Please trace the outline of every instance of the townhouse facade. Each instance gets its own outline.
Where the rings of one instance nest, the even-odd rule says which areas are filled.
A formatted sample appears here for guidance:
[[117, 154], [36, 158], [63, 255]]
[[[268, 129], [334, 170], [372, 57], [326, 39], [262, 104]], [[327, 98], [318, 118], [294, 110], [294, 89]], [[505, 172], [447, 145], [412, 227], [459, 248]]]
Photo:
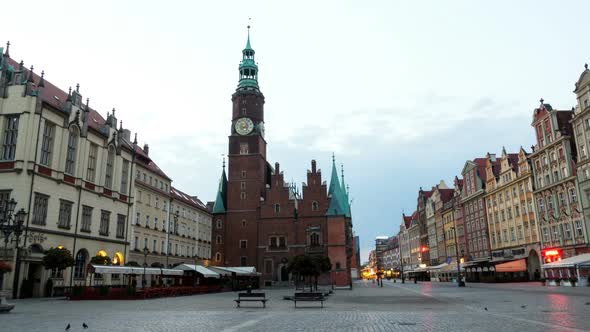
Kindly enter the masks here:
[[488, 159], [486, 172], [487, 176], [485, 201], [491, 250], [491, 261], [495, 263], [496, 274], [502, 273], [501, 280], [534, 280], [540, 277], [541, 263], [537, 220], [533, 202], [533, 195], [532, 174], [526, 152], [522, 147], [518, 154], [508, 154], [504, 148], [500, 159], [498, 176], [492, 171], [493, 165], [492, 160]]
[[[532, 124], [536, 134], [536, 143], [530, 157], [535, 187], [534, 196], [539, 225], [541, 249], [545, 252], [544, 257], [545, 262], [557, 260], [588, 252], [588, 237], [587, 226], [584, 221], [583, 210], [579, 200], [580, 192], [575, 171], [575, 164], [578, 159], [578, 153], [573, 135], [573, 128], [571, 122], [574, 111], [568, 110], [556, 110], [541, 100], [539, 107], [534, 110]], [[585, 144], [580, 143], [579, 157], [586, 158], [587, 153]]]

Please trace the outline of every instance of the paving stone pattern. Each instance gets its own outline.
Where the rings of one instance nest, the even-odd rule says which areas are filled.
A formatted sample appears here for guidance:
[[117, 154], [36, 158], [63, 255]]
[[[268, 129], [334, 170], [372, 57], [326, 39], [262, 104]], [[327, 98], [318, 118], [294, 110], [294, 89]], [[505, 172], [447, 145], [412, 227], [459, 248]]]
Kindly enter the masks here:
[[[283, 296], [294, 293], [289, 289], [264, 290], [270, 299], [265, 310], [259, 303], [248, 303], [237, 309], [233, 301], [237, 293], [223, 293], [138, 301], [72, 301], [53, 299], [32, 299], [15, 301], [17, 306], [12, 313], [0, 315], [0, 331], [63, 331], [69, 322], [72, 326], [70, 331], [295, 331], [495, 331], [590, 331], [590, 288], [543, 287], [536, 283], [516, 284], [470, 284], [464, 289], [449, 283], [395, 283], [386, 280], [382, 288], [369, 281], [358, 281], [352, 290], [339, 290], [326, 301], [322, 310], [319, 303], [299, 303], [295, 309], [292, 302], [283, 300]], [[90, 326], [86, 330], [82, 328], [83, 321]]]

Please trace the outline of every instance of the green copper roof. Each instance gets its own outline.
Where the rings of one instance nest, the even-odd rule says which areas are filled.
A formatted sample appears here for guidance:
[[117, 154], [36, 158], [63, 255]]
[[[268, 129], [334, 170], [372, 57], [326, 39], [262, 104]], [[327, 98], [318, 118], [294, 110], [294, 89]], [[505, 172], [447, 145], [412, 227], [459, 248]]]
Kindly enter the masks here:
[[251, 47], [249, 30], [251, 26], [248, 26], [248, 35], [246, 47], [242, 50], [243, 56], [241, 63], [240, 61], [239, 69], [240, 77], [239, 81], [238, 88], [252, 87], [258, 89], [258, 84], [257, 80], [258, 76], [258, 67], [255, 61], [255, 51]]
[[224, 166], [222, 173], [219, 183], [218, 194], [217, 192], [216, 200], [213, 207], [213, 213], [224, 213], [226, 212], [226, 208], [227, 186], [227, 179], [225, 171], [225, 167]]
[[351, 218], [351, 209], [349, 201], [349, 197], [346, 185], [344, 179], [344, 171], [342, 166], [341, 175], [342, 179], [341, 184], [342, 195], [344, 199], [343, 204], [345, 209], [346, 217]]
[[346, 198], [340, 185], [340, 181], [338, 177], [337, 170], [335, 164], [335, 160], [333, 156], [333, 163], [332, 172], [328, 194], [331, 198], [329, 207], [326, 215], [331, 216], [343, 215], [347, 215], [347, 207]]
[[247, 43], [245, 48], [244, 51], [249, 50], [253, 51], [254, 53], [254, 51], [251, 46], [250, 39], [249, 31], [250, 27], [249, 25], [248, 27], [248, 34]]

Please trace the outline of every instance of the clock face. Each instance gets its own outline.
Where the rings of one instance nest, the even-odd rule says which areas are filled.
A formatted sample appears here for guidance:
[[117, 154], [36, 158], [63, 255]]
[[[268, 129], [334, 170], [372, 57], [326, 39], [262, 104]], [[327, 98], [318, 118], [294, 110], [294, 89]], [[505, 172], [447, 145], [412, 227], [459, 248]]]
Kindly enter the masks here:
[[237, 120], [235, 124], [235, 128], [236, 132], [240, 135], [246, 135], [252, 132], [254, 125], [251, 119], [247, 118], [241, 118]]

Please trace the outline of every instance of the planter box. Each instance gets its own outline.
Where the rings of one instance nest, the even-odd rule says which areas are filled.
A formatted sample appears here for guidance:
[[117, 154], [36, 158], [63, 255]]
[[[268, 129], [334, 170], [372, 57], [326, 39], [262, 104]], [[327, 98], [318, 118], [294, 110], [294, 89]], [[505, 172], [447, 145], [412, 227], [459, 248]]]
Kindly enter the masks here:
[[550, 286], [559, 286], [559, 282], [558, 284], [557, 282], [553, 280], [549, 280], [548, 282], [547, 280], [547, 285]]

